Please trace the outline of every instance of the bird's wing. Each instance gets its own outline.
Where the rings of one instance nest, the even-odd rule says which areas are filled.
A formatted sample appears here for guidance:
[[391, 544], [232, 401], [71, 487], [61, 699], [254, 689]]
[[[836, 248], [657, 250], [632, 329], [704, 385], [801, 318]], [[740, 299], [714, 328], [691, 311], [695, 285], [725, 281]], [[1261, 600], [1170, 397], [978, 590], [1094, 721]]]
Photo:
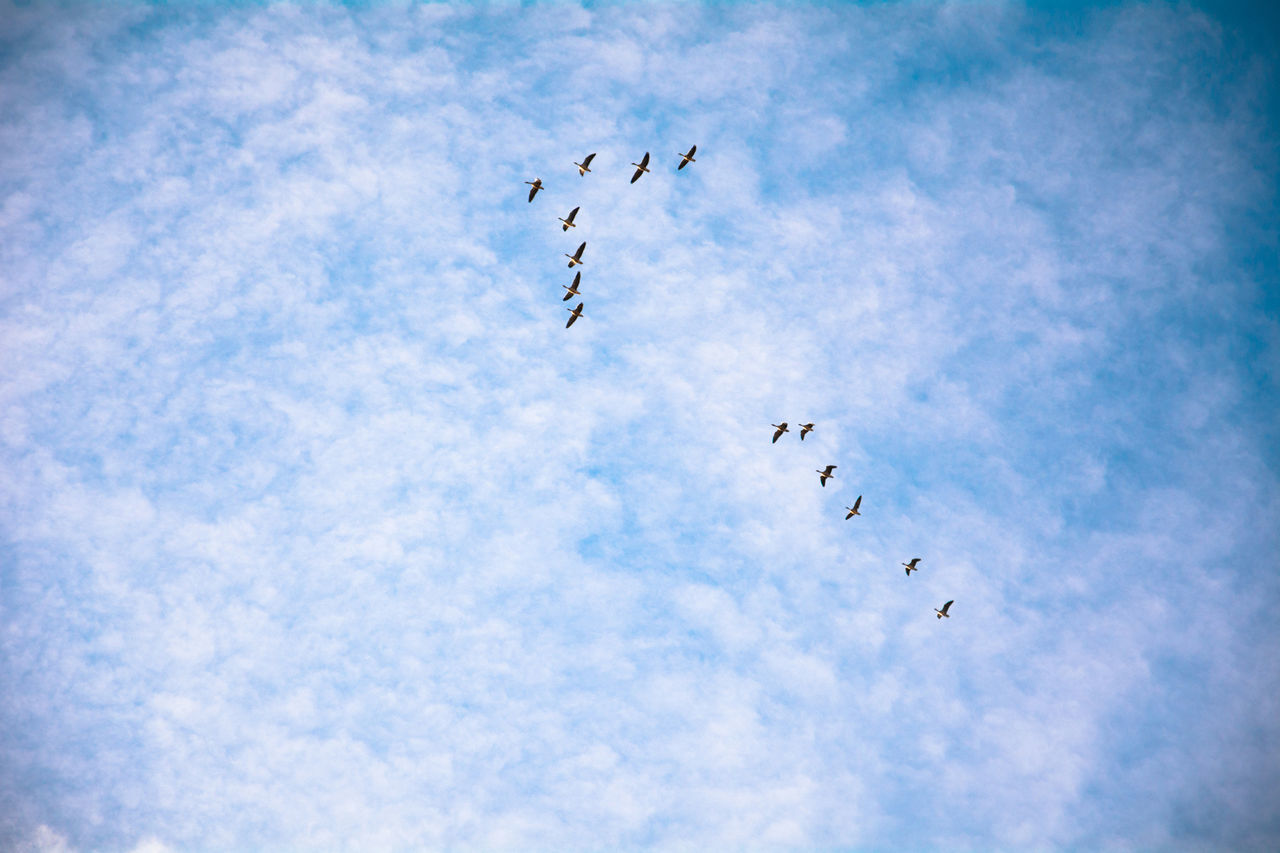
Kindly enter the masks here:
[[572, 298], [575, 293], [571, 289], [566, 287], [566, 294], [561, 301], [567, 301]]
[[951, 600], [946, 602], [941, 609], [941, 612], [945, 614], [948, 610], [951, 605], [955, 600]]
[[575, 207], [569, 214], [566, 220], [568, 222], [573, 222], [577, 212], [579, 211], [580, 207]]
[[634, 184], [643, 173], [643, 169], [637, 169], [634, 174], [630, 182]]
[[571, 327], [578, 317], [580, 315], [571, 312], [571, 316], [566, 324], [566, 328]]
[[640, 165], [642, 168], [647, 166], [649, 162], [650, 156], [649, 152], [646, 152], [643, 157]]
[[846, 516], [846, 520], [847, 520], [853, 517], [853, 513], [851, 510]]
[[580, 282], [581, 276], [580, 270], [575, 276], [572, 287], [576, 289]]
[[575, 253], [574, 258], [580, 260], [583, 252], [585, 250], [586, 242], [584, 241], [579, 247]]
[[587, 156], [584, 160], [581, 165], [585, 167], [589, 167], [592, 160], [596, 154], [593, 152]]
[[773, 437], [773, 441], [775, 444], [779, 437], [783, 434], [783, 430], [780, 428], [775, 431]]
[[860, 494], [855, 501], [853, 508], [855, 510], [859, 509], [862, 497]]
[[693, 145], [685, 156], [691, 159], [693, 158], [696, 152], [697, 146]]
[[538, 191], [539, 187], [535, 185], [531, 185], [531, 189], [529, 192], [528, 199], [531, 203]]

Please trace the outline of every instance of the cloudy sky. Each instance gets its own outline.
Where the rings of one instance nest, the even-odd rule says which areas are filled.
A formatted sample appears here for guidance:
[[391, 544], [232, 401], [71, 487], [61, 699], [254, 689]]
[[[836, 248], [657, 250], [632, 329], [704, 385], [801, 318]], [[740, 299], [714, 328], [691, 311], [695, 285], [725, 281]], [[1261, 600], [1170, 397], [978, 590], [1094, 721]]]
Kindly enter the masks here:
[[[1280, 303], [1276, 16], [1163, 2], [1029, 10], [1018, 4], [511, 6], [34, 4], [0, 7], [0, 848], [34, 851], [411, 850], [422, 849], [1273, 850], [1280, 846]], [[583, 318], [566, 331], [565, 258], [584, 239]], [[769, 442], [779, 420], [817, 429]], [[632, 185], [630, 163], [649, 151], [653, 170]], [[697, 162], [677, 173], [678, 153], [697, 144]], [[566, 234], [556, 220], [578, 205], [577, 228]], [[814, 469], [839, 466], [824, 489]]]

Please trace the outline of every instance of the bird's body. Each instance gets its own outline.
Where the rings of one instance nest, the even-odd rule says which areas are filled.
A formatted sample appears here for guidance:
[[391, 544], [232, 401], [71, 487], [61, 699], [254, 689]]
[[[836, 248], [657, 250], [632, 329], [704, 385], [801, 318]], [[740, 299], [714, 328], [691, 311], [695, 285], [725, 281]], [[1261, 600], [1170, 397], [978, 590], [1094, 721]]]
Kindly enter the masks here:
[[535, 181], [531, 182], [526, 181], [525, 183], [531, 186], [531, 189], [528, 196], [528, 201], [532, 202], [538, 191], [542, 189], [543, 186], [540, 178], [536, 178]]
[[848, 513], [846, 516], [846, 520], [848, 520], [855, 516], [859, 516], [860, 514], [859, 509], [862, 497], [860, 494], [855, 501], [854, 505], [851, 507], [846, 507]]
[[640, 163], [631, 163], [631, 165], [636, 166], [637, 169], [632, 178], [630, 183], [635, 183], [641, 176], [641, 175], [650, 171], [647, 167], [649, 162], [650, 157], [649, 152], [646, 152], [643, 157]]
[[921, 559], [917, 557], [912, 559], [909, 563], [905, 563], [901, 564], [906, 568], [906, 573], [909, 578], [911, 571], [918, 571], [918, 567], [917, 565]]
[[582, 314], [582, 310], [584, 306], [585, 302], [580, 302], [576, 308], [570, 309], [565, 309], [570, 311], [571, 316], [566, 324], [566, 328], [569, 328]]
[[566, 301], [579, 294], [578, 286], [581, 279], [581, 272], [577, 272], [571, 286], [562, 286], [567, 292], [561, 301]]
[[839, 466], [833, 465], [829, 465], [823, 470], [814, 469], [820, 474], [820, 485], [825, 487], [826, 480], [833, 477], [832, 471]]
[[677, 168], [678, 170], [682, 170], [688, 163], [695, 162], [694, 155], [698, 146], [693, 145], [686, 154], [680, 154], [681, 161]]
[[582, 255], [585, 249], [586, 244], [585, 240], [579, 247], [573, 255], [568, 255], [566, 252], [564, 256], [569, 258], [568, 268], [571, 268], [578, 264], [583, 264]]
[[568, 229], [572, 227], [576, 227], [574, 220], [580, 207], [576, 207], [570, 211], [567, 218], [561, 218], [558, 220], [562, 222], [562, 230], [567, 232]]
[[938, 619], [945, 617], [949, 618], [949, 614], [948, 612], [949, 608], [954, 602], [954, 600], [950, 600], [943, 605], [943, 606], [940, 610], [934, 609]]
[[788, 423], [785, 421], [779, 424], [770, 424], [777, 429], [776, 430], [773, 436], [772, 442], [775, 444], [782, 434], [789, 432]]
[[577, 163], [573, 164], [578, 168], [581, 177], [592, 170], [589, 167], [591, 162], [595, 155], [594, 151], [593, 153], [588, 155], [581, 163]]
[[813, 423], [801, 424], [800, 439], [803, 441], [807, 433], [813, 431], [814, 427]]

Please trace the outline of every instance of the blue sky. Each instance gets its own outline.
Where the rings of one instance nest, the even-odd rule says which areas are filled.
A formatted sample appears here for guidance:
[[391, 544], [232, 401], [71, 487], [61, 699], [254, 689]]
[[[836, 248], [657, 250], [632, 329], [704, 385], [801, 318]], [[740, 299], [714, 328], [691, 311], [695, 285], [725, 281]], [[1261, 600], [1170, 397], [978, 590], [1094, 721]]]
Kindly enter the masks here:
[[[0, 9], [0, 848], [37, 851], [485, 849], [1274, 850], [1280, 843], [1278, 326], [1276, 38], [1250, 8], [1155, 3], [1028, 9], [1016, 4], [809, 6], [143, 6], [31, 3]], [[564, 259], [584, 239], [583, 319], [566, 331]], [[817, 423], [811, 436], [769, 442], [777, 421]], [[648, 150], [654, 170], [632, 186], [630, 163]], [[677, 154], [695, 143], [698, 163], [676, 173]], [[577, 229], [565, 235], [556, 219], [578, 205]], [[594, 150], [593, 174], [579, 178], [572, 164]], [[825, 490], [813, 470], [839, 465]], [[530, 205], [523, 180], [547, 187]]]

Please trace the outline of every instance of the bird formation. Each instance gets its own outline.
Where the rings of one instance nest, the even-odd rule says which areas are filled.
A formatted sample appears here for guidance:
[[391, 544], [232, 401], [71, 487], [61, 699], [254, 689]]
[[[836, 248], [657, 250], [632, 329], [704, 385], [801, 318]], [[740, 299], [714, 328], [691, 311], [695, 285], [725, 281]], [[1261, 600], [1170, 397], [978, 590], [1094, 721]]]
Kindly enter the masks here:
[[[825, 487], [829, 479], [834, 479], [833, 471], [837, 469], [838, 465], [830, 464], [824, 468], [815, 470], [819, 475], [820, 486]], [[861, 515], [860, 509], [863, 497], [859, 495], [851, 506], [844, 507], [847, 511], [845, 521]], [[770, 424], [775, 430], [772, 437], [772, 443], [776, 444], [780, 437], [790, 431], [788, 422], [784, 421], [777, 424]], [[908, 562], [900, 564], [905, 567], [906, 576], [910, 577], [911, 572], [918, 571], [921, 558], [915, 557]], [[940, 610], [935, 608], [935, 613], [938, 619], [945, 617], [950, 618], [949, 609], [955, 600], [950, 600], [945, 603]], [[815, 423], [800, 424], [800, 437], [802, 441], [808, 433], [815, 431]]]
[[[633, 184], [650, 171], [650, 152], [646, 151], [639, 162], [630, 163], [636, 168], [629, 182]], [[564, 253], [570, 269], [584, 264], [583, 257], [587, 244], [584, 239], [573, 254]], [[571, 285], [560, 285], [566, 292], [561, 301], [567, 301], [576, 296], [580, 296], [581, 270], [576, 274]], [[695, 158], [697, 146], [693, 144], [687, 152], [678, 154], [680, 160], [675, 171], [681, 171], [689, 164], [698, 162]], [[819, 485], [825, 488], [829, 479], [834, 479], [837, 465], [831, 464], [814, 471], [819, 474]], [[597, 153], [593, 152], [585, 157], [581, 162], [573, 162], [581, 178], [592, 172], [591, 165]], [[581, 207], [574, 207], [566, 217], [558, 218], [564, 233], [576, 227], [575, 219]], [[583, 314], [585, 302], [580, 301], [576, 307], [568, 309], [570, 316], [566, 324], [566, 329], [572, 326]], [[775, 443], [785, 434], [790, 432], [789, 423], [785, 421], [771, 425], [774, 429], [771, 443]], [[523, 182], [530, 186], [528, 200], [531, 204], [538, 192], [544, 188], [541, 178]], [[846, 520], [861, 515], [860, 509], [863, 495], [859, 495], [851, 506], [844, 507], [847, 511]], [[912, 571], [919, 571], [920, 558], [916, 557], [903, 565], [909, 578]], [[815, 423], [800, 424], [799, 438], [802, 442], [807, 435], [815, 430]], [[949, 600], [941, 608], [934, 611], [937, 618], [950, 617], [949, 609], [955, 600]]]
[[[649, 171], [650, 153], [646, 151], [640, 161], [630, 163], [637, 168], [629, 181], [633, 184]], [[561, 301], [567, 301], [576, 296], [580, 296], [581, 270], [575, 274], [572, 285], [560, 285], [566, 292]], [[584, 264], [583, 255], [587, 244], [584, 240], [573, 254], [564, 253], [570, 269]], [[563, 233], [577, 227], [575, 219], [581, 208], [577, 205], [564, 217], [558, 217]], [[591, 165], [597, 153], [588, 154], [581, 162], [573, 162], [580, 177], [585, 177], [588, 173], [592, 173]], [[683, 170], [687, 164], [697, 162], [694, 157], [698, 146], [694, 145], [685, 153], [679, 155], [680, 161], [675, 170]], [[536, 178], [532, 181], [523, 181], [531, 187], [528, 196], [528, 200], [531, 204], [540, 190], [544, 189], [541, 178]], [[577, 319], [583, 315], [584, 302], [580, 302], [575, 308], [567, 309], [571, 315], [565, 327], [570, 328]]]

